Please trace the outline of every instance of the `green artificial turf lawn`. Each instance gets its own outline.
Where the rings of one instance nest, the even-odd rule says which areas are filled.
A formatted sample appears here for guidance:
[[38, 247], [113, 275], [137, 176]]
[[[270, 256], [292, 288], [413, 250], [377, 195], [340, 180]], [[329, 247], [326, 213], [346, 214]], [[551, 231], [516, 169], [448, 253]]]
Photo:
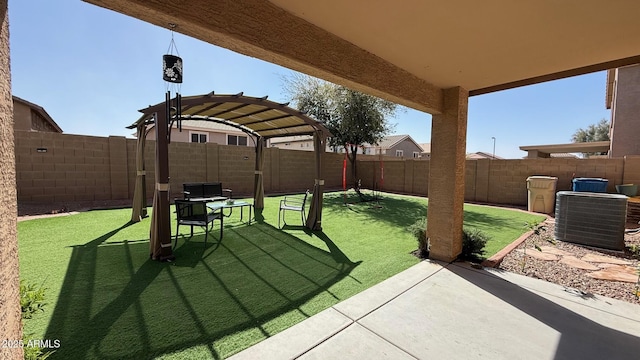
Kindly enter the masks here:
[[[299, 226], [299, 214], [290, 212], [287, 216], [289, 225], [282, 230], [277, 229], [278, 204], [281, 197], [265, 197], [265, 209], [251, 226], [240, 221], [237, 208], [231, 217], [225, 219], [223, 240], [219, 242], [217, 220], [205, 248], [203, 231], [197, 228], [195, 236], [187, 241], [181, 237], [175, 250], [176, 262], [160, 263], [149, 259], [149, 218], [134, 224], [129, 224], [131, 209], [91, 211], [76, 215], [25, 221], [18, 224], [21, 278], [30, 282], [43, 283], [47, 290], [47, 310], [27, 322], [24, 330], [35, 338], [60, 340], [61, 345], [51, 359], [121, 359], [164, 358], [171, 359], [224, 358], [283, 330], [417, 263], [418, 259], [410, 254], [418, 245], [406, 228], [427, 213], [427, 199], [386, 195], [380, 203], [360, 203], [344, 206], [341, 192], [325, 194], [322, 232], [310, 232]], [[536, 217], [521, 212], [478, 206], [465, 206], [465, 223], [480, 228], [496, 240], [496, 248], [515, 239], [525, 231], [521, 224]], [[181, 227], [181, 233], [188, 235], [189, 227]], [[358, 199], [351, 193], [348, 202]]]

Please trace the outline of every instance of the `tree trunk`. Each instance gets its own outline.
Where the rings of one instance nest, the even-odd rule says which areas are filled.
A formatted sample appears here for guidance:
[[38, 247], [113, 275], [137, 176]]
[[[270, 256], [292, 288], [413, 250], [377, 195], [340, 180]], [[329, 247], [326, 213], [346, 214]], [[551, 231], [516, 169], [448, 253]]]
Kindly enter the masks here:
[[357, 172], [356, 161], [357, 151], [357, 147], [351, 145], [349, 150], [347, 153], [348, 158], [351, 164], [353, 187], [354, 189], [359, 190], [360, 188], [360, 184], [358, 183]]

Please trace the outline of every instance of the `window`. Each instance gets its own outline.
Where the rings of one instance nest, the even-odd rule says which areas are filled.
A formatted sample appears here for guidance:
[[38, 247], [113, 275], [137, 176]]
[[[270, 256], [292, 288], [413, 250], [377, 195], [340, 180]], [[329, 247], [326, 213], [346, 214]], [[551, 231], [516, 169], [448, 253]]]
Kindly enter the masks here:
[[418, 152], [413, 152], [413, 158], [420, 158], [420, 153]]
[[247, 137], [245, 136], [228, 135], [227, 138], [227, 143], [228, 145], [247, 146]]
[[403, 157], [403, 150], [396, 150], [396, 157]]
[[196, 143], [204, 143], [208, 142], [208, 134], [206, 133], [202, 133], [190, 132], [191, 140], [191, 142]]

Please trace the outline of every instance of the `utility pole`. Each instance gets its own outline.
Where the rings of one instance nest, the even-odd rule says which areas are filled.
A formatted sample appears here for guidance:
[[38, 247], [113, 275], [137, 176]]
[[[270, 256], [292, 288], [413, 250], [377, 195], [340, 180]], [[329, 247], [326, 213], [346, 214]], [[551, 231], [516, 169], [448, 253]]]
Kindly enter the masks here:
[[495, 150], [496, 138], [494, 137], [492, 137], [493, 143], [493, 147], [492, 160], [496, 159], [495, 158]]

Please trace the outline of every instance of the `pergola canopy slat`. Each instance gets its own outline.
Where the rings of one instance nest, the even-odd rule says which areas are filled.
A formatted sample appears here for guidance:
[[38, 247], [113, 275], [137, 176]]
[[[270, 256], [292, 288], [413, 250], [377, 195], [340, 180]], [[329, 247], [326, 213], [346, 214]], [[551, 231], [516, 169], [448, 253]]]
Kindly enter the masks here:
[[[236, 124], [248, 130], [247, 132], [265, 138], [298, 135], [310, 135], [318, 131], [322, 132], [327, 136], [331, 136], [325, 126], [301, 112], [288, 106], [288, 103], [279, 103], [268, 100], [266, 96], [261, 98], [245, 96], [241, 94], [231, 95], [218, 95], [211, 93], [203, 95], [183, 97], [181, 103], [182, 119], [202, 120], [206, 121], [215, 119], [219, 122], [230, 124]], [[134, 128], [142, 121], [148, 122], [150, 117], [156, 112], [164, 108], [164, 103], [160, 103], [141, 110], [143, 116], [134, 124], [129, 127]]]

